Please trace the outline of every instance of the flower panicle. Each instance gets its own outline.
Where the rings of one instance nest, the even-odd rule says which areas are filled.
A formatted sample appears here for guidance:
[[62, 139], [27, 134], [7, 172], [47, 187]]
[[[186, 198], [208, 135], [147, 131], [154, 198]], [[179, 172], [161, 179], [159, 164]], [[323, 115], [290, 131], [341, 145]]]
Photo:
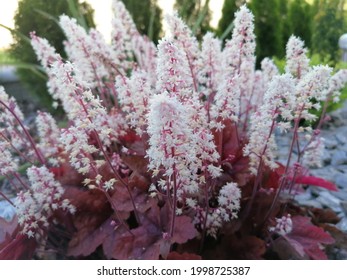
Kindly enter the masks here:
[[17, 160], [14, 159], [11, 152], [11, 148], [10, 143], [3, 141], [1, 137], [0, 138], [0, 176], [8, 176], [16, 172], [17, 172], [18, 168]]
[[304, 46], [304, 42], [299, 38], [293, 35], [289, 38], [289, 39], [286, 46], [286, 64], [285, 69], [286, 73], [289, 73], [300, 80], [303, 77], [309, 72], [309, 59], [307, 56], [307, 50]]
[[172, 15], [166, 15], [165, 18], [166, 21], [171, 34], [172, 35], [168, 38], [172, 38], [173, 42], [181, 49], [187, 58], [188, 63], [190, 71], [190, 76], [194, 83], [195, 90], [197, 90], [196, 86], [196, 82], [198, 70], [198, 59], [200, 55], [199, 44], [195, 36], [193, 36], [192, 32], [189, 28], [178, 15], [176, 12]]
[[52, 115], [46, 112], [41, 112], [39, 111], [35, 120], [36, 125], [38, 134], [39, 140], [38, 146], [42, 153], [44, 157], [49, 159], [50, 163], [53, 165], [58, 165], [58, 160], [54, 157], [58, 156], [59, 150], [62, 149], [61, 145], [58, 140], [60, 136], [60, 130], [57, 125]]
[[212, 94], [217, 92], [217, 88], [221, 81], [222, 72], [220, 66], [222, 63], [221, 40], [214, 38], [214, 35], [209, 31], [203, 38], [202, 44], [202, 48], [198, 64], [199, 62], [198, 80], [199, 84], [203, 85], [202, 94], [207, 98]]
[[89, 83], [93, 87], [98, 88], [102, 92], [102, 81], [105, 79], [110, 79], [113, 73], [112, 64], [113, 66], [113, 59], [115, 56], [111, 47], [106, 44], [100, 32], [93, 29], [90, 30], [89, 35], [82, 26], [78, 25], [77, 20], [64, 15], [62, 15], [59, 22], [68, 40], [65, 43], [65, 48], [69, 58], [69, 60], [73, 62], [79, 70], [83, 80]]
[[31, 32], [30, 34], [31, 40], [31, 44], [35, 52], [38, 59], [45, 70], [48, 73], [49, 69], [53, 63], [53, 62], [62, 60], [61, 56], [57, 53], [55, 48], [49, 44], [48, 40], [47, 39], [38, 37], [35, 32]]
[[334, 103], [335, 102], [336, 103], [340, 101], [341, 90], [345, 85], [347, 82], [347, 69], [341, 69], [335, 73], [331, 78], [329, 82], [328, 96], [331, 96]]
[[292, 111], [287, 107], [286, 102], [291, 102], [291, 98], [294, 96], [295, 90], [295, 83], [291, 76], [287, 74], [274, 77], [269, 86], [267, 91], [264, 96], [263, 104], [259, 107], [258, 111], [253, 114], [251, 118], [249, 137], [249, 143], [244, 148], [244, 155], [250, 157], [250, 168], [252, 173], [257, 174], [260, 164], [262, 163], [274, 170], [277, 166], [275, 159], [275, 153], [277, 146], [274, 135], [274, 133], [277, 123], [277, 119], [281, 114], [284, 118], [284, 120], [281, 124], [283, 129], [291, 127], [290, 123]]
[[16, 100], [13, 96], [9, 96], [5, 91], [4, 87], [0, 86], [0, 138], [10, 143], [13, 148], [17, 151], [25, 152], [30, 158], [32, 157], [34, 152], [32, 150], [29, 142], [25, 135], [25, 131], [28, 131], [28, 127], [24, 124], [24, 115], [17, 104]]
[[60, 183], [54, 179], [54, 175], [44, 166], [40, 167], [32, 166], [27, 169], [27, 174], [30, 184], [30, 188], [27, 190], [19, 193], [15, 202], [18, 217], [18, 221], [22, 228], [22, 233], [27, 235], [30, 238], [35, 238], [39, 240], [44, 237], [44, 233], [48, 228], [54, 211], [61, 209], [74, 214], [76, 210], [69, 200], [63, 198], [64, 190]]
[[184, 53], [181, 48], [178, 47], [175, 42], [168, 38], [163, 38], [165, 39], [160, 40], [158, 46], [157, 74], [157, 91], [161, 93], [168, 92], [172, 97], [175, 96], [182, 102], [186, 99], [190, 98], [192, 94], [193, 85], [193, 81], [190, 72], [188, 62]]
[[149, 100], [152, 95], [152, 89], [150, 83], [150, 78], [146, 71], [138, 70], [133, 72], [130, 78], [118, 76], [116, 80], [116, 87], [122, 109], [126, 114], [126, 119], [131, 127], [133, 127], [138, 135], [142, 135], [147, 124], [146, 115], [148, 111], [149, 104]]

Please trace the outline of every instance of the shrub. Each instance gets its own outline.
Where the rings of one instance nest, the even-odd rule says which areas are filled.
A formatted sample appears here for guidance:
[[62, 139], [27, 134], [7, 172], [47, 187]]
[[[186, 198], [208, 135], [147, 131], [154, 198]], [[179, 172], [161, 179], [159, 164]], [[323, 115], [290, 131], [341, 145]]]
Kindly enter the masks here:
[[[338, 90], [346, 80], [346, 72], [341, 71], [331, 77], [331, 68], [324, 66], [310, 67], [302, 41], [292, 36], [287, 45], [286, 73], [281, 76], [271, 60], [264, 59], [261, 71], [255, 71], [253, 16], [245, 5], [235, 14], [235, 25], [231, 39], [221, 50], [221, 42], [210, 33], [204, 36], [201, 47], [181, 19], [176, 16], [168, 16], [167, 21], [172, 35], [161, 39], [157, 48], [145, 37], [139, 34], [121, 2], [114, 1], [115, 20], [111, 46], [104, 43], [99, 33], [93, 29], [88, 33], [67, 16], [60, 16], [60, 24], [67, 37], [66, 51], [70, 60], [66, 61], [43, 39], [32, 33], [32, 44], [49, 78], [49, 90], [55, 100], [61, 103], [67, 115], [69, 125], [60, 129], [49, 114], [41, 112], [37, 117], [37, 135], [33, 138], [23, 124], [23, 117], [13, 98], [9, 98], [2, 89], [0, 95], [2, 134], [0, 149], [0, 174], [12, 181], [18, 190], [15, 206], [17, 211], [16, 218], [8, 222], [0, 220], [5, 233], [0, 241], [0, 258], [30, 258], [53, 251], [60, 258], [161, 259], [293, 258], [325, 259], [322, 246], [335, 242], [331, 236], [311, 220], [304, 208], [296, 206], [292, 197], [302, 189], [301, 184], [311, 184], [336, 191], [334, 184], [309, 175], [308, 166], [319, 165], [323, 142], [318, 130], [300, 127], [300, 121], [316, 118], [309, 111], [313, 105], [312, 99], [322, 100], [338, 95]], [[293, 136], [287, 165], [283, 166], [275, 160], [276, 143], [274, 131], [278, 129]], [[17, 172], [18, 165], [30, 161], [25, 181]]]
[[[18, 8], [14, 17], [14, 21], [15, 25], [13, 34], [14, 38], [14, 42], [11, 46], [10, 51], [13, 58], [18, 61], [30, 64], [38, 65], [39, 63], [33, 50], [30, 44], [26, 41], [25, 36], [29, 37], [29, 33], [35, 30], [38, 36], [44, 36], [56, 49], [56, 51], [64, 57], [66, 57], [63, 42], [65, 38], [61, 29], [54, 20], [48, 20], [46, 16], [40, 12], [46, 13], [53, 17], [57, 17], [63, 14], [74, 16], [69, 7], [68, 1], [62, 0], [53, 1], [37, 0], [22, 0], [18, 2]], [[38, 96], [42, 106], [49, 108], [52, 102], [52, 97], [48, 94], [46, 84], [47, 80], [33, 72], [27, 69], [18, 68], [17, 72], [21, 80], [33, 95]], [[88, 26], [94, 26], [92, 19], [93, 10], [86, 4], [80, 4], [78, 0], [74, 0], [70, 1], [79, 8], [81, 13], [87, 20]]]

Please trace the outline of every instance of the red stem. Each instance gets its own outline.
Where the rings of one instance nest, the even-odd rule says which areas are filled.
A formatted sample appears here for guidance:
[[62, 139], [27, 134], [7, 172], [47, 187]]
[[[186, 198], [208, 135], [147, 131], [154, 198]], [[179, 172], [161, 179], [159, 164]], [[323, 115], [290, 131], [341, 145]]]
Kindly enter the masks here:
[[11, 200], [2, 192], [0, 190], [0, 196], [1, 196], [14, 207], [15, 207], [15, 206]]
[[38, 149], [37, 148], [35, 143], [33, 139], [30, 134], [25, 127], [22, 122], [12, 109], [6, 105], [3, 101], [0, 100], [0, 104], [2, 104], [15, 118], [19, 124], [22, 128], [30, 143], [36, 154], [38, 158], [41, 163], [41, 164], [45, 165], [45, 160]]

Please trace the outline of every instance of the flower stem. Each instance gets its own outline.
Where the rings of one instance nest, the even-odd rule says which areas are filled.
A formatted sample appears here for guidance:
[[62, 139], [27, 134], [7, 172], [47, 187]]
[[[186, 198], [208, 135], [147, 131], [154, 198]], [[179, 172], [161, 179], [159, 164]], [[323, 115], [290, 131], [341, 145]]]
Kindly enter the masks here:
[[0, 104], [1, 104], [12, 114], [19, 124], [23, 130], [23, 131], [27, 137], [30, 143], [38, 158], [41, 163], [41, 164], [45, 165], [45, 160], [40, 151], [38, 150], [34, 141], [27, 129], [25, 127], [22, 122], [12, 109], [6, 104], [2, 101], [0, 99]]
[[[173, 185], [174, 183], [173, 190], [173, 204], [171, 221], [170, 232], [170, 237], [172, 238], [174, 233], [175, 221], [176, 216], [177, 200], [177, 184], [176, 167], [174, 162], [173, 167], [173, 171], [174, 169], [173, 176]], [[173, 148], [172, 148], [173, 150], [175, 149]], [[174, 151], [173, 152], [174, 154]]]

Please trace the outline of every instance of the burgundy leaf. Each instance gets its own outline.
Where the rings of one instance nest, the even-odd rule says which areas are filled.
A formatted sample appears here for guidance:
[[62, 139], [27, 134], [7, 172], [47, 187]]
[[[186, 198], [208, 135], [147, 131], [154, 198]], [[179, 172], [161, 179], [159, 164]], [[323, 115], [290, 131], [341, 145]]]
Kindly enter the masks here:
[[173, 232], [172, 242], [175, 243], [182, 244], [186, 242], [190, 239], [192, 239], [197, 236], [197, 232], [198, 233], [196, 229], [192, 223], [191, 218], [187, 216], [177, 216], [175, 219], [174, 234]]
[[[192, 239], [197, 236], [197, 231], [192, 223], [191, 218], [187, 216], [182, 215], [182, 216], [175, 216], [175, 222], [174, 226], [173, 235], [170, 242], [175, 243], [182, 244], [186, 242], [190, 239]], [[169, 204], [167, 202], [160, 210], [160, 223], [162, 231], [169, 234], [171, 226], [172, 216], [172, 210]]]
[[171, 223], [171, 210], [169, 206], [165, 205], [161, 208], [159, 208], [154, 200], [150, 200], [150, 209], [143, 213], [139, 212], [140, 222], [141, 222], [140, 226], [134, 229], [128, 230], [121, 226], [114, 231], [112, 235], [108, 236], [105, 240], [103, 246], [105, 254], [108, 258], [123, 259], [159, 259], [159, 255], [166, 259], [170, 251], [171, 244], [176, 243], [182, 244], [197, 236], [197, 232], [191, 221], [191, 218], [187, 216], [179, 216], [175, 217], [175, 225], [172, 239], [163, 237], [167, 234], [168, 236]]
[[123, 162], [133, 171], [137, 171], [140, 174], [144, 176], [144, 175], [148, 174], [148, 159], [141, 155], [142, 156], [136, 155], [123, 155], [122, 158]]
[[151, 182], [150, 181], [149, 179], [142, 175], [137, 171], [133, 171], [129, 178], [129, 187], [132, 188], [137, 188], [147, 192]]
[[91, 254], [95, 251], [97, 247], [101, 245], [108, 236], [112, 233], [114, 229], [111, 225], [112, 220], [113, 219], [109, 218], [99, 227], [97, 228], [93, 231], [81, 237], [77, 241], [75, 236], [74, 242], [70, 243], [67, 254], [69, 256], [87, 256]]
[[142, 139], [137, 135], [135, 131], [131, 130], [128, 130], [125, 135], [123, 135], [119, 136], [120, 141], [121, 141], [127, 144], [132, 143], [136, 141], [138, 141]]
[[6, 246], [1, 249], [0, 254], [0, 260], [27, 260], [32, 259], [34, 253], [37, 246], [37, 244], [34, 238], [29, 238], [25, 235], [21, 234], [18, 234], [15, 238], [10, 241]]
[[108, 258], [121, 259], [159, 259], [159, 255], [160, 255], [163, 232], [160, 223], [160, 209], [152, 200], [152, 206], [144, 213], [139, 213], [141, 224], [140, 226], [134, 229], [128, 230], [123, 225], [114, 230], [112, 234], [106, 238], [103, 244], [104, 253]]
[[302, 176], [304, 177], [300, 177], [296, 178], [295, 183], [309, 185], [317, 186], [333, 191], [338, 191], [337, 187], [332, 183], [322, 178], [311, 176]]
[[50, 166], [49, 171], [53, 173], [55, 177], [60, 177], [64, 176], [64, 168], [61, 166], [57, 167], [51, 167]]
[[285, 170], [285, 168], [281, 163], [277, 162], [276, 162], [278, 165], [278, 167], [273, 170], [272, 171], [269, 167], [268, 174], [265, 179], [267, 179], [266, 180], [263, 185], [265, 189], [272, 189], [276, 190], [279, 186], [279, 181], [283, 175]]
[[[113, 242], [112, 258], [123, 260], [129, 259], [146, 260], [155, 260], [159, 259], [160, 251], [160, 246], [162, 241], [161, 236], [161, 232], [158, 231], [157, 234], [153, 234], [146, 226], [142, 226], [135, 229], [131, 230], [131, 232], [120, 229], [120, 231], [116, 231], [115, 238], [112, 240]], [[108, 251], [105, 247], [111, 241], [107, 241], [104, 245], [104, 250], [107, 252]]]
[[4, 219], [0, 217], [0, 251], [8, 242], [12, 241], [11, 240], [16, 234], [18, 230], [18, 221], [16, 215], [11, 221], [7, 221]]
[[[115, 191], [112, 196], [112, 199], [117, 210], [120, 211], [130, 212], [134, 210], [133, 204], [127, 188], [123, 186], [120, 185], [115, 188]], [[148, 195], [148, 191], [144, 192], [143, 190], [135, 187], [131, 189], [132, 200], [133, 198], [134, 202], [137, 211], [142, 212], [142, 213], [148, 210], [151, 206], [151, 199]]]
[[283, 260], [308, 260], [309, 258], [307, 254], [306, 254], [302, 245], [298, 242], [293, 239], [288, 240], [290, 239], [284, 238], [277, 238], [272, 244], [273, 251], [277, 253], [279, 258]]
[[[82, 255], [85, 256], [92, 252], [92, 248], [95, 248], [100, 245], [103, 241], [107, 232], [107, 225], [109, 225], [113, 211], [110, 206], [104, 193], [97, 189], [85, 191], [82, 191], [76, 188], [66, 188], [66, 196], [77, 209], [76, 213], [71, 217], [75, 231], [72, 238], [69, 243], [68, 254], [74, 256]], [[124, 218], [128, 218], [127, 214]]]
[[298, 252], [302, 255], [302, 250], [312, 259], [327, 259], [326, 255], [320, 248], [322, 244], [330, 244], [334, 243], [334, 239], [327, 233], [321, 228], [314, 225], [310, 222], [310, 218], [301, 216], [295, 216], [292, 218], [293, 226], [293, 230], [287, 235], [283, 236], [292, 246]]

